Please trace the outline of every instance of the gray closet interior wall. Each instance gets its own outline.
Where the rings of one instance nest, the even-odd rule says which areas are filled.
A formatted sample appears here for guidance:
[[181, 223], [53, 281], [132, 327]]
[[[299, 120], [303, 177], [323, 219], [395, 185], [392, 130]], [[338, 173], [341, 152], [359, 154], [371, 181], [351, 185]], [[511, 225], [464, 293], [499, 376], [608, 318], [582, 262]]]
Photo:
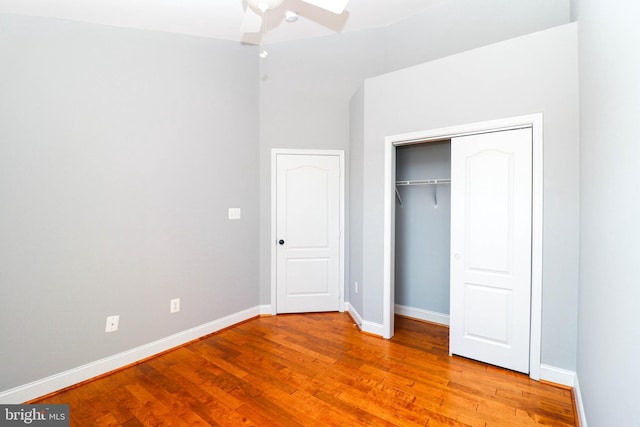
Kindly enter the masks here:
[[[437, 193], [437, 207], [434, 200], [433, 185], [397, 186], [402, 202], [402, 207], [396, 197], [395, 268], [395, 303], [403, 306], [421, 309], [443, 314], [449, 314], [450, 240], [450, 184], [438, 184], [436, 189]], [[396, 147], [396, 180], [400, 181], [451, 178], [451, 141], [442, 141]]]

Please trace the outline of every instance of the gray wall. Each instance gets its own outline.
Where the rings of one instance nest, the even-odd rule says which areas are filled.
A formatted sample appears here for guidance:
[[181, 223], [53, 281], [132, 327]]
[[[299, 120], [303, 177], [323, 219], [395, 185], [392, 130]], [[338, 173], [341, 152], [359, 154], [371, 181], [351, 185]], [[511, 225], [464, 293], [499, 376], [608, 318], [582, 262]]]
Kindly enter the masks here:
[[[0, 235], [0, 367], [0, 390], [7, 389], [136, 347], [258, 304], [258, 253], [254, 242], [258, 232], [258, 69], [256, 49], [220, 41], [35, 18], [0, 16]], [[120, 331], [104, 334], [106, 315], [120, 315]], [[230, 222], [227, 218], [228, 207], [242, 207], [243, 220]], [[181, 297], [182, 312], [169, 315], [169, 299]]]
[[[364, 122], [364, 91], [361, 87], [353, 97], [350, 104], [350, 143], [349, 147], [350, 161], [348, 168], [348, 174], [350, 178], [349, 214], [348, 221], [349, 255], [348, 270], [345, 274], [347, 284], [349, 277], [362, 277], [362, 250], [363, 230], [362, 226], [363, 208], [363, 195], [361, 190], [363, 186]], [[347, 286], [350, 292], [346, 294], [346, 298], [351, 306], [350, 310], [361, 313], [363, 308], [362, 301], [362, 292], [356, 292], [355, 286]]]
[[423, 13], [408, 18], [397, 24], [388, 27], [385, 32], [384, 53], [386, 58], [387, 72], [400, 69], [467, 50], [570, 22], [570, 0], [444, 0], [435, 3]]
[[[451, 188], [449, 184], [433, 185], [402, 186], [397, 187], [402, 199], [402, 207], [396, 199], [395, 220], [395, 304], [421, 309], [443, 314], [449, 314], [450, 274], [450, 240]], [[451, 177], [451, 142], [432, 142], [398, 147], [396, 151], [396, 180], [419, 180]]]
[[[481, 2], [470, 0], [447, 0], [438, 3], [421, 14], [382, 29], [342, 34], [315, 39], [268, 45], [269, 58], [261, 63], [260, 107], [260, 188], [261, 216], [260, 231], [260, 300], [262, 304], [270, 304], [270, 253], [271, 249], [270, 226], [270, 153], [272, 148], [320, 148], [341, 149], [347, 151], [347, 164], [353, 167], [349, 160], [349, 104], [352, 96], [361, 86], [364, 79], [449, 55], [566, 23], [570, 20], [570, 0], [485, 0]], [[362, 281], [362, 273], [353, 267], [344, 282], [350, 287], [346, 292], [348, 301], [353, 292], [354, 280]]]
[[635, 271], [638, 265], [640, 230], [638, 223], [640, 216], [640, 147], [638, 139], [638, 119], [640, 115], [640, 56], [636, 53], [640, 42], [640, 30], [637, 19], [640, 14], [640, 4], [635, 1], [602, 2], [597, 0], [578, 0], [580, 79], [581, 189], [579, 326], [577, 370], [589, 427], [622, 426], [638, 426], [638, 406], [640, 375], [638, 364], [640, 357], [640, 317], [638, 309], [640, 298], [640, 285]]
[[571, 370], [575, 369], [577, 323], [579, 170], [578, 165], [578, 103], [576, 25], [571, 24], [455, 55], [365, 81], [363, 181], [363, 258], [364, 316], [367, 321], [382, 323], [383, 269], [383, 200], [384, 136], [541, 112], [544, 116], [544, 213], [542, 363]]

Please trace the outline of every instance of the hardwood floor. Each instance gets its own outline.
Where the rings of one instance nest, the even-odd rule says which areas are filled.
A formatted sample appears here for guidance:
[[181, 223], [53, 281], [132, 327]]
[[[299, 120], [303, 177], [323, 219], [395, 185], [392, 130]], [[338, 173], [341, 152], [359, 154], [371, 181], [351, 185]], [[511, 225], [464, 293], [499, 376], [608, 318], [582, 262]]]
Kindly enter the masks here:
[[396, 321], [396, 334], [391, 341], [361, 333], [347, 313], [315, 313], [257, 318], [110, 375], [49, 396], [35, 403], [70, 403], [71, 426], [202, 426], [212, 425], [235, 426], [411, 426], [577, 426], [571, 391], [531, 380], [527, 376], [448, 354], [448, 328], [398, 317]]

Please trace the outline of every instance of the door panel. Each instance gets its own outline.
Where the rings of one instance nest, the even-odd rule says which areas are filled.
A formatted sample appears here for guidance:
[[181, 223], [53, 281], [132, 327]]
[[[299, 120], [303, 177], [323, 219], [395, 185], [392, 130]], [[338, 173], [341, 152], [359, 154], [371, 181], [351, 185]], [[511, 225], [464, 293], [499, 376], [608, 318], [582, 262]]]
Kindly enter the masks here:
[[330, 263], [328, 258], [307, 258], [299, 259], [291, 259], [287, 260], [286, 274], [287, 296], [314, 295], [326, 295], [330, 293], [330, 285], [329, 275]]
[[468, 252], [466, 259], [466, 271], [492, 271], [496, 273], [504, 273], [510, 270], [510, 255], [512, 251], [510, 233], [513, 228], [511, 221], [509, 204], [512, 200], [511, 189], [508, 181], [502, 178], [511, 175], [510, 168], [513, 159], [511, 154], [493, 150], [487, 150], [466, 158], [466, 188], [466, 221], [465, 246]]
[[277, 313], [328, 311], [338, 311], [340, 306], [340, 247], [340, 158], [336, 155], [320, 155], [278, 154], [276, 162], [276, 217], [277, 248], [276, 275]]
[[509, 311], [511, 292], [505, 289], [493, 288], [468, 284], [465, 287], [465, 305], [467, 309], [465, 320], [465, 335], [476, 339], [483, 340], [499, 344], [508, 345], [509, 335], [507, 325], [511, 324]]
[[[329, 197], [329, 178], [330, 170], [319, 165], [295, 167], [285, 171], [286, 188], [284, 190], [286, 194], [286, 205], [283, 210], [288, 220], [285, 225], [289, 249], [324, 248], [328, 247], [328, 223], [331, 209]], [[304, 159], [293, 159], [299, 161], [308, 161]]]
[[531, 129], [520, 129], [456, 138], [452, 139], [451, 300], [450, 352], [522, 372], [529, 372], [530, 293], [531, 289], [532, 138]]

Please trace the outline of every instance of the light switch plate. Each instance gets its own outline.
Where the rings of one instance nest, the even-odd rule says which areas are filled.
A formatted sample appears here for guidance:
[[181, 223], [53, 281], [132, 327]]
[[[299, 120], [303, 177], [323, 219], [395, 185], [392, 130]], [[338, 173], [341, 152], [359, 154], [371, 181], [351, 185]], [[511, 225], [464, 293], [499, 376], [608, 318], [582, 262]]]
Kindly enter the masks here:
[[178, 298], [170, 300], [170, 314], [176, 313], [180, 311], [180, 300], [181, 299]]
[[229, 208], [228, 213], [228, 218], [231, 220], [237, 220], [241, 219], [241, 209], [239, 208]]

